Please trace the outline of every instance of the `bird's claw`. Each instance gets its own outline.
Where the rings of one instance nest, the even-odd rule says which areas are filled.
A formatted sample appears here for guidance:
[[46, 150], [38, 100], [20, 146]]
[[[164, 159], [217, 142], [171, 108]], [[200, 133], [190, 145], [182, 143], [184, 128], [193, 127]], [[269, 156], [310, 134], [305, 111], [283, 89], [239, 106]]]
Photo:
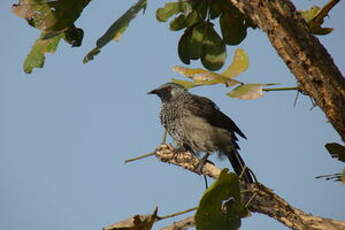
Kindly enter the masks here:
[[203, 168], [205, 164], [206, 163], [204, 163], [200, 161], [196, 169], [196, 172], [200, 175], [202, 175]]

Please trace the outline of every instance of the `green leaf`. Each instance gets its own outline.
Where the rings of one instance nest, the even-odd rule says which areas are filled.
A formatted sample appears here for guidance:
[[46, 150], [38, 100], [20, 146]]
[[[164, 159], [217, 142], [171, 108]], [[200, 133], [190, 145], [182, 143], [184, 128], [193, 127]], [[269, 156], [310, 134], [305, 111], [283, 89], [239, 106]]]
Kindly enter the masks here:
[[195, 25], [192, 29], [191, 36], [189, 42], [189, 47], [188, 47], [191, 59], [196, 60], [200, 58], [202, 54], [203, 45], [203, 41], [205, 36], [205, 24], [203, 23]]
[[175, 18], [170, 23], [170, 30], [175, 31], [181, 30], [182, 29], [193, 25], [199, 22], [200, 20], [200, 18], [197, 12], [193, 10], [192, 12], [187, 15], [183, 14], [180, 15]]
[[345, 168], [343, 171], [340, 179], [343, 184], [345, 184]]
[[195, 11], [194, 11], [187, 15], [182, 14], [175, 18], [170, 23], [169, 29], [173, 31], [177, 31], [183, 29], [192, 25], [198, 22], [198, 16]]
[[334, 30], [333, 28], [325, 27], [324, 28], [319, 26], [315, 26], [317, 27], [310, 27], [311, 32], [316, 35], [325, 35], [330, 33]]
[[80, 14], [90, 1], [91, 0], [61, 0], [57, 1], [35, 0], [20, 0], [18, 4], [14, 4], [12, 7], [12, 12], [18, 16], [26, 19], [29, 24], [34, 27], [46, 33], [59, 33], [64, 31], [71, 27], [75, 21], [79, 18]]
[[213, 25], [213, 24], [209, 22], [205, 22], [205, 32], [203, 41], [201, 59], [203, 66], [209, 70], [217, 70], [221, 68], [223, 66], [226, 59], [226, 50], [225, 45], [223, 41], [216, 31], [214, 30]]
[[184, 33], [181, 37], [178, 44], [178, 54], [181, 61], [186, 64], [190, 64], [191, 57], [190, 56], [189, 49], [191, 34], [191, 29], [189, 28], [187, 28]]
[[74, 26], [73, 26], [68, 29], [68, 30], [63, 33], [65, 33], [64, 40], [71, 45], [73, 46], [71, 47], [77, 47], [81, 46], [81, 45], [83, 38], [84, 34], [83, 30]]
[[117, 19], [103, 35], [97, 40], [96, 47], [87, 54], [84, 58], [83, 63], [87, 63], [88, 61], [93, 60], [95, 55], [99, 53], [100, 53], [100, 49], [110, 42], [112, 40], [119, 41], [122, 35], [126, 30], [128, 28], [129, 24], [137, 15], [140, 10], [145, 10], [147, 4], [147, 0], [137, 0], [139, 1], [135, 4], [124, 13], [121, 17]]
[[195, 216], [196, 226], [196, 230], [208, 230], [212, 229], [223, 230], [234, 230], [239, 228], [241, 224], [241, 218], [248, 216], [248, 210], [242, 205], [241, 201], [239, 181], [237, 175], [233, 173], [228, 173], [228, 169], [224, 169], [219, 176], [215, 182], [207, 189], [201, 199]]
[[208, 0], [197, 0], [195, 4], [194, 6], [193, 4], [193, 9], [197, 9], [196, 10], [199, 16], [200, 21], [201, 21], [205, 20], [207, 15], [208, 9]]
[[345, 146], [343, 146], [337, 143], [327, 143], [325, 146], [325, 147], [331, 155], [333, 158], [337, 158], [340, 161], [345, 162]]
[[[217, 1], [212, 1], [210, 2], [209, 13], [211, 19], [214, 19], [220, 16], [220, 14], [223, 12], [224, 2], [225, 4], [224, 0], [215, 0]], [[228, 4], [230, 4], [229, 2]]]
[[[56, 50], [60, 40], [65, 35], [62, 33], [57, 36], [55, 36], [49, 39], [44, 39], [40, 38], [36, 40], [30, 52], [26, 58], [24, 62], [23, 68], [25, 73], [32, 73], [33, 68], [42, 68], [44, 64], [45, 60], [45, 54], [48, 53], [54, 53]], [[42, 32], [41, 37], [45, 36]]]
[[245, 24], [244, 16], [236, 9], [233, 10], [229, 12], [225, 13], [223, 13], [220, 17], [220, 25], [224, 42], [229, 45], [237, 45], [241, 43], [245, 38], [247, 34], [247, 28]]
[[187, 1], [180, 1], [176, 2], [170, 2], [165, 4], [163, 8], [161, 8], [157, 9], [156, 14], [157, 21], [164, 22], [168, 21], [169, 18], [176, 14], [183, 12], [185, 14], [189, 14], [187, 13], [191, 12], [192, 7], [190, 3]]
[[182, 14], [178, 16], [173, 19], [170, 23], [169, 29], [173, 31], [177, 31], [187, 27], [186, 19], [187, 21], [187, 16], [183, 14]]
[[192, 10], [187, 13], [180, 14], [180, 15], [173, 19], [170, 23], [170, 30], [175, 31], [181, 30], [181, 29], [192, 26], [203, 21], [206, 17], [207, 13], [207, 2], [204, 0], [199, 0], [195, 2], [191, 2], [191, 7]]

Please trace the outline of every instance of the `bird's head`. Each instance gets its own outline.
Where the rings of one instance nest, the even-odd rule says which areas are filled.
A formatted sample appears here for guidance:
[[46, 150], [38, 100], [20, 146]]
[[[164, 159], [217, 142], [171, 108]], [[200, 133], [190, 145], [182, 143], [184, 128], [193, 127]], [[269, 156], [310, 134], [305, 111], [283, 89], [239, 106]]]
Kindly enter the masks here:
[[171, 82], [161, 85], [160, 87], [149, 92], [147, 93], [150, 94], [155, 94], [160, 97], [162, 101], [169, 101], [174, 99], [183, 94], [187, 92], [187, 89], [180, 85], [175, 83], [169, 83]]

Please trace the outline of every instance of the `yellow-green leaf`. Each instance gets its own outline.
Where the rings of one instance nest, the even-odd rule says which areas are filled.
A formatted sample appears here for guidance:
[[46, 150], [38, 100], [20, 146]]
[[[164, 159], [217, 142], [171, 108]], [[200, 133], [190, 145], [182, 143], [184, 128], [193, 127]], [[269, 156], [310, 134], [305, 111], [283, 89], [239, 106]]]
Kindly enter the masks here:
[[175, 72], [176, 72], [185, 76], [192, 79], [194, 78], [196, 74], [204, 73], [208, 71], [200, 68], [192, 69], [194, 68], [188, 68], [180, 66], [173, 66], [171, 69]]
[[[44, 64], [45, 60], [45, 54], [48, 53], [54, 53], [56, 50], [60, 40], [63, 36], [63, 32], [57, 36], [55, 36], [49, 39], [44, 39], [40, 38], [36, 40], [30, 52], [26, 58], [24, 62], [23, 69], [24, 67], [24, 72], [28, 73], [32, 73], [33, 68], [42, 68]], [[41, 37], [44, 36], [43, 32], [41, 36]]]
[[237, 48], [235, 51], [235, 52], [231, 65], [221, 74], [229, 78], [233, 78], [237, 76], [248, 69], [249, 65], [249, 58], [247, 54], [243, 49]]
[[147, 4], [147, 0], [138, 0], [138, 2], [128, 9], [121, 17], [116, 20], [102, 36], [98, 39], [96, 44], [96, 48], [92, 49], [84, 58], [83, 63], [87, 63], [88, 61], [93, 60], [95, 55], [99, 53], [100, 53], [101, 48], [105, 46], [107, 44], [112, 40], [119, 41], [122, 35], [128, 27], [130, 22], [135, 18], [140, 10], [145, 10]]
[[316, 26], [314, 27], [310, 27], [310, 31], [314, 34], [319, 35], [325, 35], [330, 33], [334, 30], [333, 28], [325, 27]]
[[170, 23], [170, 30], [175, 31], [181, 30], [182, 29], [186, 27], [187, 27], [187, 20], [188, 16], [184, 14], [180, 14], [180, 15], [174, 18]]
[[192, 7], [189, 1], [178, 1], [176, 2], [169, 2], [165, 4], [163, 8], [161, 8], [157, 9], [156, 13], [156, 17], [158, 21], [164, 22], [168, 21], [168, 19], [174, 15], [182, 12], [185, 14], [191, 13]]
[[196, 86], [197, 85], [193, 82], [182, 80], [180, 80], [172, 78], [171, 81], [172, 82], [183, 86], [187, 89], [188, 89], [192, 88]]
[[179, 66], [175, 66], [171, 68], [173, 69], [172, 70], [185, 76], [193, 80], [193, 84], [192, 87], [204, 85], [224, 84], [227, 86], [232, 86], [238, 84], [242, 83], [241, 82], [231, 79], [228, 78], [220, 74], [218, 74], [214, 72], [198, 68], [197, 69], [189, 68]]
[[230, 92], [227, 95], [234, 98], [244, 99], [246, 100], [255, 99], [259, 98], [263, 96], [263, 88], [264, 84], [245, 84], [238, 86]]
[[317, 15], [320, 10], [320, 7], [316, 6], [312, 6], [309, 10], [301, 11], [303, 10], [299, 11], [306, 22], [308, 23]]
[[327, 4], [320, 9], [319, 7], [315, 6], [312, 7], [308, 10], [304, 11], [300, 11], [301, 14], [307, 23], [310, 31], [311, 33], [319, 35], [324, 35], [329, 33], [333, 31], [333, 28], [328, 28], [326, 27], [324, 28], [320, 26], [324, 23], [324, 18], [327, 16], [329, 12], [340, 0], [330, 0]]

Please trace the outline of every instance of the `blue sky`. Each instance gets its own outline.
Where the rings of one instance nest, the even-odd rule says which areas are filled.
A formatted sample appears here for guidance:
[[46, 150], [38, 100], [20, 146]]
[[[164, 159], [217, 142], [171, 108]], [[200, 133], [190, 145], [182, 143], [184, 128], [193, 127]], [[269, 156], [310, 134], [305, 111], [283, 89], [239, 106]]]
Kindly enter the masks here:
[[[62, 41], [56, 54], [47, 56], [44, 69], [35, 69], [32, 75], [23, 74], [22, 63], [39, 33], [10, 12], [10, 6], [16, 2], [5, 0], [1, 5], [0, 25], [2, 29], [0, 48], [1, 73], [0, 78], [0, 204], [0, 229], [58, 230], [63, 229], [97, 229], [138, 213], [143, 214], [152, 212], [155, 206], [159, 206], [159, 215], [165, 215], [196, 206], [204, 188], [203, 179], [180, 168], [162, 163], [153, 157], [125, 165], [123, 160], [152, 151], [160, 143], [162, 132], [158, 116], [160, 103], [158, 99], [145, 93], [174, 77], [184, 79], [170, 70], [171, 66], [182, 65], [177, 56], [177, 42], [182, 33], [168, 31], [168, 24], [157, 22], [154, 15], [156, 9], [163, 5], [163, 1], [150, 1], [145, 15], [139, 15], [119, 42], [110, 44], [90, 63], [82, 65], [82, 59], [112, 22], [130, 7], [136, 1], [94, 1], [89, 4], [76, 24], [84, 29], [85, 35], [82, 48], [71, 48]], [[211, 98], [227, 114], [235, 121], [249, 139], [240, 141], [241, 153], [246, 162], [255, 172], [260, 181], [296, 207], [314, 215], [345, 220], [344, 185], [315, 179], [315, 176], [342, 171], [344, 164], [330, 158], [323, 145], [329, 142], [342, 142], [319, 108], [310, 109], [312, 105], [309, 98], [300, 95], [297, 106], [293, 107], [295, 92], [272, 92], [257, 100], [247, 101], [232, 99], [224, 95], [230, 90], [221, 86], [195, 88], [191, 92]], [[280, 83], [282, 87], [296, 85], [295, 79], [273, 49], [264, 34], [258, 30], [250, 30], [246, 39], [239, 47], [245, 49], [250, 58], [250, 69], [240, 76], [239, 80], [250, 83]], [[319, 37], [334, 59], [340, 70], [344, 72], [345, 3], [340, 2], [331, 13], [325, 24], [337, 30], [327, 36]], [[255, 214], [243, 220], [242, 229], [286, 229], [280, 224], [264, 215]], [[322, 1], [298, 1], [298, 7], [303, 8]], [[212, 159], [221, 167], [229, 167], [228, 162], [219, 160], [213, 155]], [[227, 66], [230, 62], [234, 48], [228, 48]], [[170, 219], [156, 225], [155, 230], [174, 220]], [[192, 67], [201, 67], [200, 62], [193, 62]]]

